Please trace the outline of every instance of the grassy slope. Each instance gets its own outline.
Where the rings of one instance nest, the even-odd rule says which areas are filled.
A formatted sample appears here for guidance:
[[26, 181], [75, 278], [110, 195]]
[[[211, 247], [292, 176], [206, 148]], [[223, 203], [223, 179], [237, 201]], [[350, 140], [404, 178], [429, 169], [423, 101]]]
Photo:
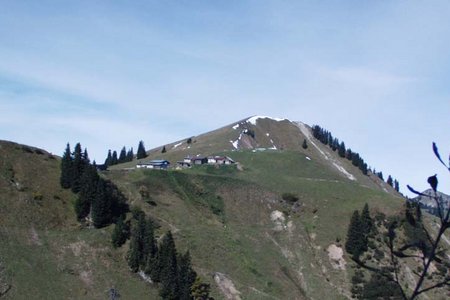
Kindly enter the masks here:
[[13, 286], [6, 296], [7, 299], [105, 299], [108, 295], [108, 289], [115, 285], [124, 299], [156, 297], [156, 291], [147, 287], [138, 278], [131, 276], [124, 262], [124, 250], [113, 250], [110, 246], [110, 228], [95, 230], [80, 229], [75, 219], [73, 209], [74, 196], [71, 192], [61, 189], [59, 185], [59, 159], [42, 150], [7, 142], [0, 142], [0, 210], [2, 214], [0, 221], [0, 259], [5, 269], [5, 280]]
[[[305, 153], [298, 151], [270, 151], [264, 152], [238, 151], [231, 154], [244, 167], [242, 172], [234, 166], [218, 168], [210, 166], [197, 167], [181, 171], [111, 171], [106, 173], [126, 191], [135, 204], [141, 206], [162, 225], [160, 233], [172, 228], [181, 249], [190, 249], [197, 269], [208, 279], [214, 271], [228, 274], [246, 299], [257, 299], [275, 297], [280, 299], [323, 298], [336, 297], [336, 288], [341, 287], [347, 288], [348, 280], [345, 272], [333, 270], [324, 251], [330, 244], [345, 237], [348, 221], [353, 210], [361, 209], [366, 201], [373, 209], [388, 212], [398, 210], [402, 202], [379, 189], [369, 188], [348, 180], [321, 161], [313, 159], [307, 161]], [[287, 217], [285, 224], [292, 222], [288, 229], [276, 231], [269, 215], [275, 210], [283, 211]], [[280, 200], [282, 192], [293, 192], [298, 194], [302, 205], [299, 212], [293, 212], [290, 206]], [[208, 204], [218, 196], [223, 200], [223, 214], [215, 215]], [[137, 191], [144, 185], [151, 191], [151, 199], [157, 206], [147, 205]]]

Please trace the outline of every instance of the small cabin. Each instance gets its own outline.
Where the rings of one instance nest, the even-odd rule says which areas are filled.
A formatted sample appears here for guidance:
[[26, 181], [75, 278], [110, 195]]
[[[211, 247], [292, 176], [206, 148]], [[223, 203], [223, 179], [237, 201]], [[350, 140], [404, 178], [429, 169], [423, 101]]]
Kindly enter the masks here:
[[197, 165], [202, 165], [208, 163], [208, 158], [204, 157], [195, 157], [191, 159], [192, 163], [192, 164]]
[[148, 162], [139, 162], [136, 166], [136, 168], [159, 169], [166, 169], [169, 167], [170, 163], [169, 161], [165, 160], [152, 160]]
[[[211, 163], [213, 164], [224, 165], [222, 164], [229, 165], [235, 163], [235, 161], [229, 157], [225, 156], [215, 156], [214, 159], [211, 159]], [[208, 162], [209, 164], [209, 160], [208, 158]]]

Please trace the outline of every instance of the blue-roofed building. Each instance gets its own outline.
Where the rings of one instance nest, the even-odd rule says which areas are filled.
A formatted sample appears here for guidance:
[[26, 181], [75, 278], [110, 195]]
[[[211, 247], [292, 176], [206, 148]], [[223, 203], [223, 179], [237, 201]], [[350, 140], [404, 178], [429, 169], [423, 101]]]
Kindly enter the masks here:
[[144, 162], [139, 162], [136, 166], [136, 168], [159, 169], [166, 169], [169, 167], [170, 163], [169, 161], [165, 160], [150, 160], [152, 161]]

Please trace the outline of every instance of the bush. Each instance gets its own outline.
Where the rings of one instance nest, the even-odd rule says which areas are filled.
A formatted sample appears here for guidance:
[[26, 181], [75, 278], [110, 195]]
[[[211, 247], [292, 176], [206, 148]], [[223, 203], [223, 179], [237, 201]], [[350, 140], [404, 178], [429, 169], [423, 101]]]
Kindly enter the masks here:
[[298, 201], [299, 199], [298, 195], [297, 195], [293, 193], [283, 193], [282, 195], [282, 199], [290, 203], [294, 203]]

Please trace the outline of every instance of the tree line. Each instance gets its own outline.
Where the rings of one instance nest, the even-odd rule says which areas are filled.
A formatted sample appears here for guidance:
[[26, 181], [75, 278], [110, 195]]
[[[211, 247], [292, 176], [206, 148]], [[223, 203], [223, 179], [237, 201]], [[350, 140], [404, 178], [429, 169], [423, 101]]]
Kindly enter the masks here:
[[71, 189], [74, 193], [78, 194], [75, 204], [75, 212], [79, 221], [89, 220], [97, 229], [115, 222], [129, 210], [124, 196], [113, 183], [100, 177], [97, 172], [97, 167], [95, 163], [91, 164], [88, 155], [87, 148], [83, 151], [80, 143], [76, 144], [73, 153], [68, 142], [61, 161], [61, 169], [60, 184], [65, 189]]
[[[346, 148], [344, 141], [339, 141], [339, 139], [333, 136], [331, 132], [323, 128], [318, 125], [313, 125], [312, 130], [313, 136], [322, 143], [329, 146], [332, 150], [337, 152], [340, 157], [345, 158], [350, 161], [351, 161], [353, 165], [359, 168], [364, 175], [368, 175], [369, 170], [370, 171], [384, 181], [382, 172], [376, 172], [376, 170], [371, 171], [367, 164], [364, 160], [359, 153], [351, 150], [351, 148]], [[395, 178], [395, 180], [389, 175], [386, 182], [398, 192], [399, 192], [399, 183]], [[307, 149], [307, 146], [303, 146], [303, 148]]]
[[[105, 159], [104, 166], [106, 167], [118, 164], [132, 161], [134, 158], [134, 154], [133, 147], [131, 147], [128, 151], [125, 146], [124, 146], [118, 155], [117, 151], [111, 151], [111, 149], [108, 150], [107, 158]], [[147, 157], [147, 156], [145, 148], [143, 141], [140, 141], [138, 146], [138, 150], [136, 156], [137, 159], [141, 159]]]
[[116, 225], [112, 235], [112, 242], [115, 247], [120, 247], [129, 238], [130, 240], [127, 261], [130, 268], [133, 272], [143, 272], [150, 277], [153, 283], [158, 284], [159, 288], [159, 293], [162, 299], [179, 300], [208, 300], [213, 299], [209, 296], [210, 288], [209, 284], [203, 283], [198, 275], [192, 268], [190, 255], [188, 251], [183, 254], [177, 252], [172, 233], [169, 231], [163, 236], [160, 244], [156, 241], [154, 232], [155, 228], [155, 223], [150, 219], [146, 218], [144, 212], [138, 209], [133, 209], [132, 214], [131, 225], [120, 220]]

